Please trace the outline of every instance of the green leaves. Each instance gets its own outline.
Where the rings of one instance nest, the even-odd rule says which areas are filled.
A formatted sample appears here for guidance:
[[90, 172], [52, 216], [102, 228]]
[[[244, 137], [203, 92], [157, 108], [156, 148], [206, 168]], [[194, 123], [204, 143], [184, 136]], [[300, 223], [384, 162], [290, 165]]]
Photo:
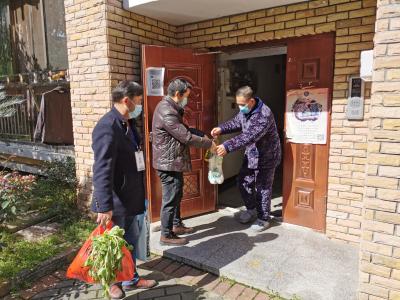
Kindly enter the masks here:
[[0, 251], [0, 280], [7, 279], [9, 280], [23, 270], [35, 268], [39, 263], [49, 258], [54, 256], [64, 250], [66, 246], [60, 245], [63, 241], [57, 236], [53, 236], [34, 242], [26, 241], [11, 234], [0, 232], [0, 243], [2, 247]]
[[7, 220], [11, 220], [15, 218], [17, 214], [24, 211], [28, 206], [29, 201], [33, 190], [36, 184], [36, 177], [31, 175], [21, 175], [17, 172], [7, 173], [0, 172], [0, 222]]
[[105, 297], [109, 297], [109, 289], [111, 284], [115, 282], [116, 278], [116, 274], [118, 270], [121, 270], [122, 266], [123, 253], [122, 250], [123, 247], [131, 248], [124, 239], [124, 230], [117, 226], [114, 226], [111, 230], [107, 230], [101, 235], [93, 237], [91, 251], [85, 265], [90, 267], [89, 274], [94, 280], [102, 285]]
[[7, 279], [9, 280], [23, 270], [35, 268], [40, 263], [58, 254], [71, 246], [74, 247], [84, 242], [90, 234], [95, 228], [93, 221], [84, 216], [79, 216], [79, 212], [70, 211], [70, 215], [63, 215], [65, 223], [61, 226], [60, 230], [53, 236], [33, 242], [24, 240], [18, 236], [0, 230], [0, 280]]
[[10, 200], [7, 200], [1, 203], [1, 205], [2, 209], [6, 209], [9, 205], [11, 202]]
[[76, 170], [75, 161], [72, 157], [68, 157], [61, 160], [54, 160], [51, 162], [46, 162], [44, 165], [44, 169], [42, 170], [48, 181], [54, 183], [58, 185], [65, 186], [74, 189], [78, 186], [78, 181], [76, 177]]

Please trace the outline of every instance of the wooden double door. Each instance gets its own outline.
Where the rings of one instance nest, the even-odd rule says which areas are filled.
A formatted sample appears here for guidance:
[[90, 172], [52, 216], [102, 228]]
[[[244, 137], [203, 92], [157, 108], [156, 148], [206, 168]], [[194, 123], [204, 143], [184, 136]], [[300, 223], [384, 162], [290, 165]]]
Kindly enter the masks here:
[[[312, 228], [319, 231], [325, 231], [329, 145], [329, 131], [326, 145], [293, 144], [286, 138], [283, 146], [284, 150], [283, 163], [284, 172], [283, 181], [283, 217], [285, 222]], [[175, 78], [183, 78], [189, 81], [194, 87], [190, 96], [184, 119], [189, 126], [198, 128], [208, 134], [217, 123], [217, 116], [216, 109], [218, 105], [215, 88], [215, 54], [197, 54], [189, 49], [172, 48], [155, 46], [142, 46], [142, 73], [143, 83], [147, 82], [146, 71], [148, 67], [165, 67], [164, 92], [168, 83]], [[334, 35], [327, 34], [295, 39], [287, 41], [286, 90], [298, 89], [303, 87], [328, 88], [330, 96], [332, 92], [333, 74]], [[184, 194], [181, 209], [183, 216], [191, 216], [215, 210], [217, 196], [215, 187], [208, 182], [207, 177], [208, 170], [204, 158], [204, 150], [192, 148], [191, 152], [193, 171], [184, 175]], [[152, 221], [159, 220], [161, 201], [161, 185], [155, 170], [151, 166], [151, 145], [149, 136], [154, 109], [162, 97], [158, 96], [147, 96], [145, 91], [144, 101], [147, 178], [147, 191], [151, 206]], [[306, 69], [312, 65], [314, 77], [306, 76]], [[329, 117], [331, 107], [329, 98]]]

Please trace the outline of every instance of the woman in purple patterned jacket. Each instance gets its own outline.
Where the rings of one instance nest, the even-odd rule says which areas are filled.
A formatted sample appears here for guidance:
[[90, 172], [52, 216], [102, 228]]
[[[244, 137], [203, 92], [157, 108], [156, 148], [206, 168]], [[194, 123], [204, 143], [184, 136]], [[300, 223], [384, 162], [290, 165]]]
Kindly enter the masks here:
[[245, 148], [245, 154], [243, 164], [238, 177], [238, 185], [247, 210], [241, 212], [239, 216], [239, 221], [244, 224], [250, 222], [254, 222], [251, 228], [258, 232], [269, 228], [269, 221], [271, 205], [272, 187], [275, 169], [279, 165], [281, 158], [281, 147], [276, 125], [273, 114], [269, 107], [263, 103], [261, 99], [254, 97], [252, 89], [248, 86], [243, 86], [236, 93], [236, 101], [239, 107], [240, 111], [234, 118], [224, 123], [213, 129], [211, 133], [214, 138], [222, 134], [227, 134], [241, 131], [241, 133], [218, 146], [217, 150], [218, 156], [224, 156], [230, 152]]

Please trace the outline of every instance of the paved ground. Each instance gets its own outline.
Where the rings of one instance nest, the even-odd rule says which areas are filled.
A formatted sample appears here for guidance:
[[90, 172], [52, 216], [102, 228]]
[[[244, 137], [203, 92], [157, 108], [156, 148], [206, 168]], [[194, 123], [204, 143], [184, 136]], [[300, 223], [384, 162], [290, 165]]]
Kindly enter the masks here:
[[[356, 299], [358, 260], [358, 249], [342, 243], [329, 240], [323, 235], [304, 228], [285, 224], [275, 223], [273, 227], [262, 233], [255, 234], [246, 226], [237, 223], [233, 218], [233, 209], [225, 209], [218, 212], [186, 220], [186, 224], [196, 227], [197, 232], [189, 236], [190, 244], [180, 247], [160, 247], [159, 242], [159, 232], [153, 232], [151, 236], [152, 251], [173, 259], [157, 258], [139, 266], [140, 274], [146, 277], [156, 279], [161, 283], [158, 287], [149, 291], [137, 290], [128, 294], [126, 299], [136, 300], [147, 299], [181, 300], [192, 299], [208, 299], [213, 300], [232, 299], [249, 300], [282, 299], [278, 297], [267, 296], [266, 291], [276, 291], [287, 298], [296, 297], [303, 300], [349, 300]], [[104, 299], [99, 286], [89, 286], [73, 280], [66, 279], [62, 270], [37, 282], [34, 286], [6, 299]], [[218, 275], [235, 281], [219, 279]], [[205, 270], [211, 273], [200, 271]]]
[[[200, 271], [187, 265], [177, 263], [165, 258], [156, 258], [151, 261], [139, 266], [139, 273], [144, 277], [158, 280], [160, 285], [150, 290], [137, 290], [128, 293], [125, 299], [134, 300], [189, 300], [193, 299], [216, 300], [230, 299], [247, 300], [253, 299], [258, 300], [269, 300], [282, 299], [278, 297], [270, 298], [268, 295], [242, 285], [223, 280], [211, 274]], [[73, 280], [65, 279], [65, 271], [59, 271], [42, 279], [31, 287], [21, 291], [11, 296], [6, 297], [4, 300], [51, 299], [79, 300], [100, 299], [104, 299], [100, 286], [96, 285], [89, 285]]]
[[198, 231], [188, 237], [190, 242], [187, 246], [175, 247], [164, 247], [159, 245], [159, 231], [151, 234], [151, 248], [156, 254], [178, 260], [210, 272], [265, 291], [276, 291], [288, 298], [295, 295], [304, 300], [349, 300], [356, 299], [356, 292], [358, 284], [358, 251], [357, 247], [330, 240], [324, 235], [305, 228], [286, 224], [274, 223], [273, 227], [261, 233], [253, 233], [248, 225], [241, 225], [233, 219], [233, 209], [225, 209], [217, 212], [190, 219], [184, 222], [188, 225], [195, 227]]

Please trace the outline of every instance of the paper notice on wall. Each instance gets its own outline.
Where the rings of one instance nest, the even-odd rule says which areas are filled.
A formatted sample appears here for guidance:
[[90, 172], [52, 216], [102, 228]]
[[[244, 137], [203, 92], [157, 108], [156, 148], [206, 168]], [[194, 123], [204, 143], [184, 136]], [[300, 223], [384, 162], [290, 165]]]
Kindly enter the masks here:
[[307, 89], [291, 90], [287, 92], [286, 111], [286, 135], [291, 143], [312, 144], [326, 144], [327, 140], [328, 108], [328, 88], [320, 88], [318, 89]]
[[147, 95], [150, 96], [163, 96], [164, 94], [163, 85], [164, 87], [164, 78], [165, 68], [151, 67], [150, 67], [146, 69], [147, 84], [146, 82], [147, 90]]

